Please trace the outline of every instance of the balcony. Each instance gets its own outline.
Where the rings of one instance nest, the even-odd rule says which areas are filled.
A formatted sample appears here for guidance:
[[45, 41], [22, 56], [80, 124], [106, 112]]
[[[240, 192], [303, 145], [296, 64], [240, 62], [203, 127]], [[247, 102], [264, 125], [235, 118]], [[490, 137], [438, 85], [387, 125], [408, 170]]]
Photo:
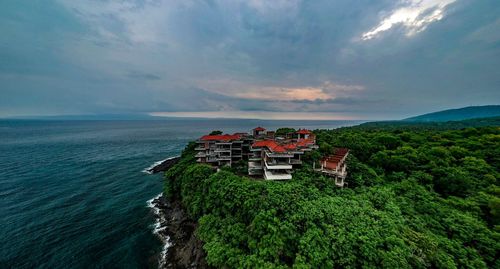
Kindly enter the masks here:
[[249, 163], [248, 161], [248, 165], [249, 169], [262, 169], [262, 165], [261, 162], [254, 162], [250, 161]]
[[262, 164], [259, 162], [254, 162], [250, 161], [248, 164], [248, 171], [249, 175], [262, 175], [263, 173]]
[[196, 147], [195, 150], [198, 151], [203, 151], [209, 149], [205, 147]]
[[215, 145], [230, 145], [228, 146], [232, 145], [232, 142], [216, 142]]
[[302, 161], [297, 159], [291, 159], [290, 162], [290, 164], [295, 165], [301, 165], [302, 163]]
[[208, 158], [207, 157], [206, 162], [209, 163], [217, 162], [217, 158], [212, 158], [214, 157], [210, 158]]
[[202, 158], [207, 156], [208, 155], [204, 152], [199, 152], [194, 156], [197, 158]]
[[290, 170], [292, 169], [292, 165], [288, 163], [282, 162], [269, 162], [265, 161], [265, 165], [267, 169], [272, 170]]
[[266, 151], [266, 155], [271, 158], [292, 158], [295, 157], [291, 154], [285, 153], [273, 153]]
[[291, 173], [287, 172], [279, 172], [275, 171], [265, 170], [264, 173], [264, 178], [267, 180], [291, 180], [292, 178], [292, 177]]
[[217, 148], [213, 151], [216, 152], [231, 152], [231, 150], [229, 147], [228, 149], [222, 148]]

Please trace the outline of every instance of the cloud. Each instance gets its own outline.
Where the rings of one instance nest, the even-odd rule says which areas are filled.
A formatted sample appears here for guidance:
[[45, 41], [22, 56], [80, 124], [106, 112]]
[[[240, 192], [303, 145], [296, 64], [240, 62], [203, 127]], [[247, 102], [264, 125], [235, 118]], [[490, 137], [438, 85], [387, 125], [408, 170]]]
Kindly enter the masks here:
[[466, 40], [470, 42], [474, 42], [477, 41], [492, 44], [499, 43], [500, 41], [500, 18], [495, 21], [491, 23], [481, 27], [473, 32], [469, 34]]
[[399, 25], [401, 25], [404, 29], [406, 36], [410, 37], [425, 30], [429, 24], [441, 20], [444, 16], [445, 8], [457, 0], [407, 0], [403, 2], [403, 6], [398, 7], [390, 12], [382, 20], [377, 26], [368, 31], [363, 33], [361, 39], [364, 40], [369, 40], [375, 38], [385, 32]]
[[287, 113], [267, 111], [218, 111], [206, 111], [202, 112], [154, 112], [149, 115], [160, 117], [181, 117], [204, 118], [229, 118], [252, 119], [281, 120], [356, 120], [358, 118], [342, 113], [323, 113], [319, 112], [315, 113], [301, 112], [291, 112]]
[[141, 72], [139, 71], [131, 71], [126, 74], [127, 77], [135, 79], [150, 80], [159, 80], [162, 78], [159, 76], [154, 74]]
[[5, 2], [0, 10], [0, 31], [5, 37], [0, 43], [0, 114], [47, 112], [54, 113], [103, 113], [231, 111], [264, 111], [280, 113], [349, 113], [356, 116], [397, 115], [403, 117], [440, 108], [500, 101], [499, 82], [498, 16], [500, 8], [497, 0], [425, 0], [421, 1], [363, 0], [272, 1], [252, 0], [192, 0], [180, 1], [158, 0], [56, 0], [43, 3], [39, 1]]
[[349, 95], [352, 91], [356, 92], [365, 88], [357, 85], [342, 85], [336, 84], [326, 81], [322, 85], [314, 87], [313, 86], [297, 87], [288, 87], [266, 86], [261, 87], [250, 85], [244, 87], [245, 90], [241, 92], [237, 91], [228, 91], [228, 94], [235, 97], [246, 99], [264, 100], [283, 101], [291, 101], [304, 100], [308, 101], [321, 100], [328, 100], [337, 98], [340, 95]]

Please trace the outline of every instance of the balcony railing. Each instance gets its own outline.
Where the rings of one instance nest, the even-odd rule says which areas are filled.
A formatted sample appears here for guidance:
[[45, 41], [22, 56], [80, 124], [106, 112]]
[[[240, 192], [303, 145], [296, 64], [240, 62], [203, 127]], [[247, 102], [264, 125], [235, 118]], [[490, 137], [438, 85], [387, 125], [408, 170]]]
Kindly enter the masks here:
[[270, 162], [269, 164], [266, 160], [265, 163], [265, 165], [267, 169], [274, 170], [290, 170], [293, 168], [291, 164], [287, 163], [275, 162], [276, 163]]
[[274, 172], [276, 171], [265, 170], [264, 173], [264, 178], [267, 180], [288, 180], [292, 179], [292, 177], [291, 173], [286, 172], [284, 173]]
[[225, 149], [217, 148], [213, 151], [216, 152], [231, 152], [231, 149]]
[[204, 152], [199, 152], [194, 156], [198, 158], [206, 157], [208, 155]]

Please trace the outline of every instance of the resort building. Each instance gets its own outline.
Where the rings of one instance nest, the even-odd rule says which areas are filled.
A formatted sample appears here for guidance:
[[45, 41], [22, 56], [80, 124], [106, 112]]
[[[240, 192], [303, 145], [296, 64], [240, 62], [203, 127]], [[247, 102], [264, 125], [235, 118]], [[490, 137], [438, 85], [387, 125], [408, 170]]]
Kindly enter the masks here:
[[249, 175], [263, 175], [264, 179], [269, 180], [288, 180], [292, 178], [292, 173], [293, 169], [302, 164], [301, 157], [305, 152], [318, 148], [316, 144], [314, 135], [309, 130], [299, 130], [296, 134], [296, 138], [288, 139], [272, 139], [268, 138], [263, 140], [259, 140], [252, 144], [250, 149], [251, 153], [249, 157], [248, 169]]
[[259, 127], [254, 128], [252, 133], [253, 137], [255, 137], [256, 138], [264, 135], [266, 130], [265, 128], [259, 126]]
[[[218, 167], [225, 166], [231, 166], [235, 163], [243, 160], [248, 162], [248, 175], [262, 177], [266, 180], [288, 180], [292, 179], [292, 173], [294, 169], [302, 165], [302, 157], [305, 152], [317, 149], [315, 136], [311, 131], [304, 129], [300, 129], [296, 132], [281, 136], [275, 136], [275, 132], [268, 131], [260, 126], [252, 130], [252, 134], [244, 133], [227, 134], [219, 135], [206, 135], [197, 140], [196, 153], [197, 162], [211, 164]], [[347, 174], [345, 161], [350, 151], [342, 148], [336, 150], [334, 155], [324, 157], [320, 162], [320, 168], [315, 170], [334, 177], [337, 186], [343, 187], [345, 178]]]
[[[235, 134], [231, 135], [226, 134], [222, 135], [206, 135], [200, 138], [197, 142], [197, 147], [194, 149], [198, 152], [195, 156], [197, 158], [197, 162], [204, 163], [210, 163], [220, 167], [227, 165], [231, 166], [234, 163], [243, 160], [243, 151], [245, 147], [244, 145], [246, 141], [244, 134]], [[248, 141], [249, 144], [252, 141]], [[248, 149], [248, 144], [246, 146]]]
[[345, 179], [347, 175], [347, 166], [345, 161], [349, 154], [349, 150], [345, 148], [340, 148], [335, 150], [335, 154], [323, 157], [320, 161], [320, 168], [315, 170], [319, 171], [325, 174], [335, 178], [335, 184], [340, 187], [344, 187], [345, 183]]

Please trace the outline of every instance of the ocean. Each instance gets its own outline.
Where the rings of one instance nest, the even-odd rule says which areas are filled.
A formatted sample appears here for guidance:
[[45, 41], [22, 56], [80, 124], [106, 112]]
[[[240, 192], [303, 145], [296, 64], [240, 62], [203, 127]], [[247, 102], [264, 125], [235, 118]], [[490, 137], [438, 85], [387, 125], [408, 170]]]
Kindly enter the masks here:
[[354, 121], [276, 121], [213, 119], [165, 119], [167, 120], [98, 121], [0, 120], [0, 268], [157, 268], [163, 242], [153, 233], [156, 216], [147, 203], [162, 191], [162, 174], [149, 175], [143, 171], [155, 162], [178, 155], [187, 143], [212, 130], [218, 129], [229, 133], [247, 131], [257, 126], [273, 129], [280, 127], [309, 128], [333, 128], [358, 124]]

